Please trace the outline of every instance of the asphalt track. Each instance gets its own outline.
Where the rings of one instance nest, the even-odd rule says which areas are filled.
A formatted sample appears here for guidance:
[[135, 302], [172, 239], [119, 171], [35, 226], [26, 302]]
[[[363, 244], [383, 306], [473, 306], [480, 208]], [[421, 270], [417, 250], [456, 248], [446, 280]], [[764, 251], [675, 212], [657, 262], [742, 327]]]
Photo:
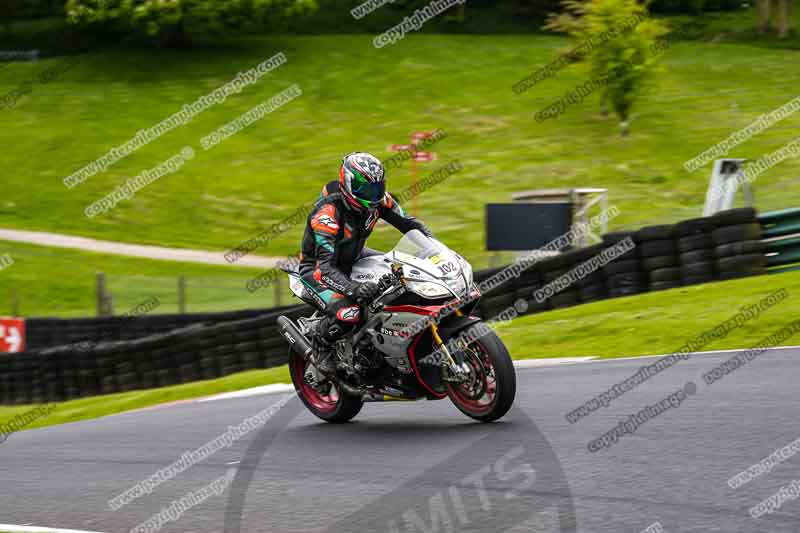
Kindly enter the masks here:
[[[701, 355], [682, 361], [572, 425], [563, 415], [655, 359], [631, 359], [518, 369], [517, 407], [501, 422], [488, 425], [473, 423], [447, 402], [368, 404], [352, 424], [333, 426], [317, 421], [293, 398], [262, 427], [115, 512], [108, 507], [109, 499], [278, 400], [282, 394], [169, 406], [14, 434], [0, 446], [0, 523], [57, 527], [102, 532], [126, 532], [169, 504], [236, 468], [236, 477], [226, 491], [190, 509], [160, 530], [166, 532], [268, 532], [559, 531], [639, 533], [657, 521], [666, 532], [800, 532], [800, 500], [788, 500], [776, 511], [755, 520], [747, 511], [799, 476], [800, 453], [736, 490], [728, 487], [727, 479], [800, 437], [800, 348], [768, 352], [709, 386], [700, 375], [734, 354]], [[697, 392], [606, 449], [590, 453], [586, 443], [608, 431], [622, 419], [684, 387], [689, 382], [696, 383]]]

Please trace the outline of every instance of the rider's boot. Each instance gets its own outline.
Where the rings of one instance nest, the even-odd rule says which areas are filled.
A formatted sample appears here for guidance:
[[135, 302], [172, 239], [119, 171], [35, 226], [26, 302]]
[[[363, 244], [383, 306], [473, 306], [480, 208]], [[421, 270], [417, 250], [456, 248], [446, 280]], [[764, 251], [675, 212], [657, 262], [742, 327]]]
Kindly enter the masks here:
[[343, 332], [342, 328], [337, 324], [333, 323], [327, 316], [319, 321], [313, 336], [313, 343], [314, 353], [312, 357], [312, 361], [319, 371], [326, 375], [330, 375], [334, 374], [336, 369], [335, 360], [335, 350], [334, 343], [340, 337]]

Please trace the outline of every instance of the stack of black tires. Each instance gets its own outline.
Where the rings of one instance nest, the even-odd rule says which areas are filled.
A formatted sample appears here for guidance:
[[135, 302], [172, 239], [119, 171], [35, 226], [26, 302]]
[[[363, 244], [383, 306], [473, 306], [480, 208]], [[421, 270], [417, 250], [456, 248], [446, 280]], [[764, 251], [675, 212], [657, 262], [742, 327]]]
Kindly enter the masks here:
[[[560, 290], [551, 287], [546, 294], [538, 294], [542, 301], [537, 301], [537, 291], [543, 289], [583, 263], [602, 252], [604, 245], [598, 244], [589, 247], [567, 251], [556, 256], [538, 261], [523, 271], [519, 277], [508, 280], [483, 294], [479, 303], [479, 314], [485, 318], [490, 318], [514, 304], [520, 314], [529, 314], [567, 307], [604, 298], [608, 295], [605, 273], [600, 269], [583, 276], [577, 276], [575, 280]], [[503, 271], [507, 266], [476, 272], [475, 281], [479, 284]], [[520, 302], [524, 302], [523, 307], [519, 306]]]
[[95, 343], [65, 345], [29, 351], [0, 358], [0, 404], [15, 404], [50, 401], [60, 401], [83, 397], [179, 384], [220, 377], [244, 370], [273, 367], [286, 362], [287, 347], [276, 326], [277, 314], [286, 314], [294, 318], [310, 311], [306, 306], [298, 306], [290, 310], [283, 310], [247, 319], [218, 323], [201, 323], [137, 339]]
[[755, 209], [741, 208], [720, 212], [713, 216], [685, 220], [673, 225], [663, 225], [646, 227], [636, 232], [635, 238], [643, 269], [648, 275], [649, 290], [660, 290], [764, 273], [765, 268], [764, 247], [760, 240], [761, 228], [757, 221]]
[[[597, 289], [598, 279], [603, 293], [604, 291], [602, 272], [595, 272], [585, 277], [580, 277], [580, 273], [576, 273], [575, 279], [569, 279], [562, 288], [558, 284], [550, 285], [550, 289], [545, 292], [546, 302], [554, 309], [569, 307], [589, 300]], [[546, 287], [571, 271], [600, 251], [600, 245], [581, 249], [570, 250], [552, 258], [546, 260], [541, 263], [542, 277], [542, 285]]]
[[540, 268], [541, 264], [534, 264], [523, 272], [519, 278], [515, 282], [514, 295], [513, 302], [525, 301], [524, 307], [516, 309], [523, 314], [530, 314], [545, 311], [551, 308], [548, 301], [538, 302], [535, 297], [536, 292], [543, 286], [542, 272]]
[[150, 313], [137, 316], [123, 316], [84, 318], [29, 318], [26, 322], [26, 348], [33, 350], [83, 342], [93, 343], [130, 340], [168, 332], [197, 323], [220, 323], [246, 319], [277, 311], [278, 309], [252, 309], [248, 310], [215, 313], [161, 314]]
[[715, 228], [712, 233], [713, 247], [713, 258], [718, 279], [724, 280], [763, 274], [766, 268], [765, 245], [761, 242], [762, 228], [757, 219], [756, 211], [751, 208], [741, 208], [718, 213], [713, 216], [715, 223]]
[[[492, 318], [507, 308], [514, 305], [516, 298], [515, 294], [524, 292], [525, 285], [530, 284], [534, 285], [538, 284], [538, 273], [533, 266], [522, 274], [519, 278], [511, 279], [499, 284], [492, 289], [484, 292], [479, 300], [477, 309], [479, 315], [485, 319]], [[494, 277], [508, 267], [498, 267], [476, 272], [474, 279], [477, 283], [482, 283]]]
[[681, 221], [675, 227], [680, 263], [680, 269], [681, 281], [683, 285], [699, 284], [713, 281], [716, 276], [714, 261], [713, 242], [712, 233], [716, 226], [713, 217], [705, 217]]
[[617, 297], [637, 294], [647, 291], [647, 277], [642, 267], [640, 246], [637, 241], [637, 232], [623, 231], [603, 234], [603, 247], [607, 249], [613, 246], [622, 245], [623, 241], [630, 239], [637, 247], [626, 252], [604, 266], [602, 270], [604, 274], [608, 297]]
[[604, 267], [609, 296], [620, 296], [649, 290], [653, 291], [759, 274], [765, 271], [764, 244], [760, 241], [761, 227], [757, 221], [755, 209], [741, 208], [720, 212], [713, 216], [686, 220], [673, 225], [660, 225], [645, 227], [635, 232], [617, 232], [604, 235], [604, 243], [608, 246], [630, 237], [636, 242], [636, 250], [626, 258], [621, 258]]
[[[580, 294], [580, 303], [586, 303], [601, 300], [607, 298], [609, 294], [609, 290], [607, 286], [607, 276], [603, 268], [599, 269], [589, 274], [578, 282], [578, 286]], [[604, 244], [596, 244], [580, 250], [584, 253], [581, 262], [586, 261], [601, 254], [604, 248]]]
[[678, 241], [676, 237], [676, 227], [672, 225], [657, 225], [641, 228], [636, 234], [637, 247], [641, 258], [642, 268], [647, 276], [648, 290], [661, 290], [681, 286], [681, 272], [678, 251]]

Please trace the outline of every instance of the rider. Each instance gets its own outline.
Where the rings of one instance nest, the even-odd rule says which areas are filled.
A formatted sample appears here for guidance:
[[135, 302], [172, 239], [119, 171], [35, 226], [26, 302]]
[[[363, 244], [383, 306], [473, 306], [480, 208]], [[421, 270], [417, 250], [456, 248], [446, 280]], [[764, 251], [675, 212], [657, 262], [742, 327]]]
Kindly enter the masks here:
[[429, 236], [433, 235], [423, 223], [406, 214], [386, 189], [385, 169], [379, 159], [367, 153], [355, 152], [344, 157], [340, 168], [338, 181], [332, 181], [324, 186], [321, 195], [309, 216], [303, 238], [301, 260], [299, 271], [307, 293], [325, 315], [315, 334], [316, 366], [324, 373], [332, 373], [336, 367], [331, 356], [333, 343], [356, 326], [362, 318], [361, 308], [378, 297], [378, 284], [372, 281], [355, 281], [350, 278], [351, 268], [359, 259], [380, 253], [364, 247], [366, 242], [380, 217], [405, 234], [416, 228]]

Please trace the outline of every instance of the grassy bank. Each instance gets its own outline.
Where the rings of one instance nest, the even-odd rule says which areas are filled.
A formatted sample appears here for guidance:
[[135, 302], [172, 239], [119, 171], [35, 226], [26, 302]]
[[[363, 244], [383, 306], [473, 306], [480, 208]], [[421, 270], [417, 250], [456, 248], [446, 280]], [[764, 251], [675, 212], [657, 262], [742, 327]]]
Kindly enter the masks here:
[[[758, 345], [758, 341], [794, 321], [800, 316], [800, 271], [686, 287], [603, 301], [521, 318], [499, 328], [499, 333], [515, 357], [531, 358], [569, 356], [598, 356], [603, 358], [672, 353], [690, 339], [724, 322], [738, 312], [741, 306], [756, 304], [763, 297], [779, 289], [787, 289], [788, 297], [755, 319], [732, 331], [724, 338], [716, 340], [704, 347], [703, 351], [751, 347]], [[800, 337], [788, 343], [800, 345]]]
[[[704, 198], [710, 166], [688, 175], [682, 163], [794, 97], [800, 74], [797, 51], [698, 41], [676, 44], [662, 58], [667, 70], [635, 109], [630, 137], [620, 138], [615, 119], [600, 115], [596, 94], [555, 119], [537, 124], [534, 113], [588, 78], [580, 66], [569, 67], [518, 97], [510, 86], [553, 59], [567, 45], [564, 38], [544, 36], [411, 35], [393, 46], [375, 50], [369, 34], [329, 36], [278, 36], [241, 40], [221, 48], [161, 52], [155, 62], [147, 51], [111, 50], [82, 55], [76, 65], [50, 84], [37, 85], [12, 108], [2, 110], [1, 144], [15, 147], [0, 160], [0, 174], [7, 176], [0, 205], [0, 226], [57, 231], [122, 241], [226, 250], [315, 199], [322, 183], [335, 177], [341, 155], [359, 148], [387, 157], [387, 144], [406, 142], [410, 131], [441, 128], [450, 135], [433, 148], [440, 162], [423, 166], [422, 175], [455, 158], [465, 169], [420, 196], [420, 216], [446, 241], [482, 267], [487, 263], [483, 233], [484, 203], [508, 201], [512, 192], [529, 189], [584, 186], [605, 187], [622, 214], [611, 226], [627, 228], [697, 216]], [[285, 52], [288, 62], [259, 81], [68, 191], [61, 180], [146, 129], [279, 51]], [[198, 155], [175, 174], [161, 178], [105, 214], [88, 220], [83, 209], [129, 178], [166, 160], [185, 146], [193, 146]], [[304, 94], [208, 152], [199, 147], [200, 138], [296, 82]], [[760, 209], [800, 206], [800, 189], [788, 186], [800, 167], [800, 160], [787, 160], [762, 175], [755, 184]], [[732, 151], [732, 156], [753, 158], [777, 149], [795, 137], [800, 117], [792, 115]], [[0, 92], [4, 93], [59, 60], [13, 63], [0, 71]], [[293, 227], [257, 253], [276, 256], [296, 252], [303, 228]], [[411, 183], [410, 167], [391, 170], [390, 189], [399, 191]], [[397, 239], [386, 227], [378, 231], [372, 246], [389, 248]]]

